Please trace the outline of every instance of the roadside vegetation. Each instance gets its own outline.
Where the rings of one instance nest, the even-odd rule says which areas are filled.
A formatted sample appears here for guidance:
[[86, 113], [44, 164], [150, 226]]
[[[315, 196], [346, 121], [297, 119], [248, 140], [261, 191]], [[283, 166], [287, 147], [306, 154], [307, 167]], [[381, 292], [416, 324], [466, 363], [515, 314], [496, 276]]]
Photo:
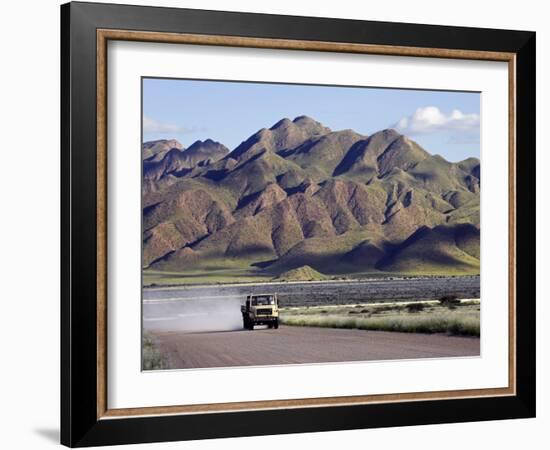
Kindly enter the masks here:
[[280, 322], [286, 325], [370, 330], [421, 333], [443, 333], [451, 335], [472, 336], [480, 337], [480, 305], [479, 300], [462, 301], [453, 296], [444, 296], [440, 300], [416, 302], [375, 304], [363, 304], [340, 306], [324, 306], [285, 308], [281, 309]]
[[158, 349], [155, 344], [153, 337], [148, 333], [144, 333], [142, 340], [142, 370], [153, 370], [168, 369], [170, 368], [166, 360], [162, 354]]

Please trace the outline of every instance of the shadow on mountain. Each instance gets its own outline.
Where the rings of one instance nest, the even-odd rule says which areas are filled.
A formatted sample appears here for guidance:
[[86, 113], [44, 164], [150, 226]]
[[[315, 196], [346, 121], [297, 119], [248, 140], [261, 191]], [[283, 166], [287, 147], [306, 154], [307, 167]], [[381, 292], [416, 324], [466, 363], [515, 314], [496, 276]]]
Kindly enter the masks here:
[[200, 176], [202, 176], [207, 179], [214, 181], [221, 181], [227, 175], [228, 171], [224, 169], [222, 170], [209, 170], [203, 174]]
[[273, 264], [278, 260], [276, 259], [270, 259], [272, 260], [261, 261], [252, 263], [251, 266], [254, 267], [259, 267], [257, 268], [263, 269], [268, 267], [272, 264]]

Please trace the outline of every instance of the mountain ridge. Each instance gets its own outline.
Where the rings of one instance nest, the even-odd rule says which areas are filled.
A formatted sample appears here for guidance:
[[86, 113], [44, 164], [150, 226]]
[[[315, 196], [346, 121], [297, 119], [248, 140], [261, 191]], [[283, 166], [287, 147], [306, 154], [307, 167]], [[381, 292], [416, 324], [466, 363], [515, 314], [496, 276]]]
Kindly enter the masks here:
[[[432, 155], [411, 139], [392, 129], [381, 130], [368, 136], [349, 130], [334, 131], [309, 117], [300, 115], [294, 119], [283, 118], [268, 128], [262, 128], [243, 141], [231, 151], [221, 144], [208, 139], [196, 142], [186, 149], [174, 147], [170, 140], [144, 142], [144, 170], [143, 203], [144, 209], [143, 266], [148, 269], [179, 272], [198, 268], [236, 266], [275, 276], [305, 266], [324, 274], [382, 272], [479, 273], [479, 265], [479, 211], [480, 161], [474, 157], [453, 164], [438, 155]], [[433, 231], [422, 241], [423, 251], [416, 270], [412, 253], [420, 251], [419, 244], [406, 251], [403, 244], [426, 228]], [[466, 242], [470, 252], [463, 251], [457, 242]]]

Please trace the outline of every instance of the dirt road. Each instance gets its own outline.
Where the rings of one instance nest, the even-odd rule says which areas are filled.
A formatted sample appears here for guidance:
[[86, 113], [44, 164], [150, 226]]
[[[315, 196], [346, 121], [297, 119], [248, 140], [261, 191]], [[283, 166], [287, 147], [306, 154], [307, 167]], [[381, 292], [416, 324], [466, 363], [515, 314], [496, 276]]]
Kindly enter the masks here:
[[195, 368], [308, 363], [379, 360], [469, 356], [478, 356], [480, 352], [480, 340], [476, 338], [421, 334], [304, 327], [289, 327], [281, 326], [278, 330], [258, 329], [254, 331], [240, 331], [188, 333], [173, 331], [156, 331], [152, 332], [159, 349], [166, 357], [171, 368]]

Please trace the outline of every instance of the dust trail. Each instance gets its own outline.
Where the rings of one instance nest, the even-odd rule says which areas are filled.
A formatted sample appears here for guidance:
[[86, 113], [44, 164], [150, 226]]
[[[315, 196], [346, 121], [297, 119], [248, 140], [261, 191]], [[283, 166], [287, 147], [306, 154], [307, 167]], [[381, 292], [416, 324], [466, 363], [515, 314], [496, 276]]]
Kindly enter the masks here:
[[143, 306], [143, 328], [147, 331], [169, 331], [192, 332], [223, 331], [229, 331], [242, 329], [242, 318], [240, 308], [241, 303], [245, 296], [237, 295], [218, 297], [215, 292], [201, 292], [201, 296], [196, 298], [183, 298], [179, 301], [170, 298], [171, 301], [151, 302], [144, 301]]

